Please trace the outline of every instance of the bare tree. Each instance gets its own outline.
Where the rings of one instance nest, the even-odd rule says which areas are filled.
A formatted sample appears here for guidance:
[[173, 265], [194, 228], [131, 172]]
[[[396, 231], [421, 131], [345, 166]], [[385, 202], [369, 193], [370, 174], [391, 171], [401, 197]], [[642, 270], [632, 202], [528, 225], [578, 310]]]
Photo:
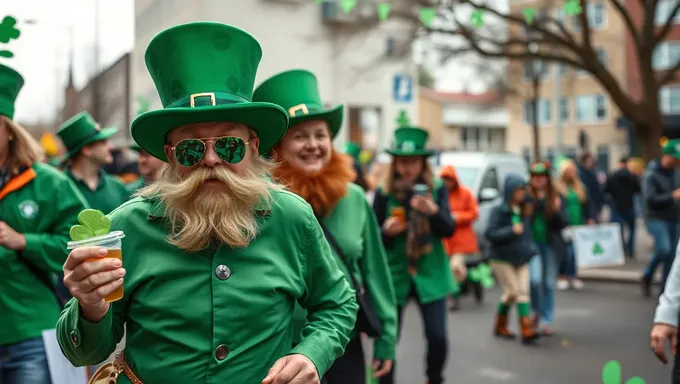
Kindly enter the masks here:
[[[622, 84], [604, 63], [600, 62], [593, 42], [588, 3], [595, 3], [595, 0], [579, 0], [582, 12], [574, 17], [579, 26], [578, 30], [568, 27], [568, 23], [548, 15], [529, 24], [523, 15], [503, 10], [489, 0], [392, 0], [391, 18], [398, 18], [409, 22], [414, 39], [435, 36], [458, 39], [464, 41], [464, 46], [454, 48], [446, 44], [439, 44], [438, 49], [449, 52], [449, 59], [464, 51], [472, 51], [486, 58], [524, 61], [529, 60], [539, 60], [544, 63], [560, 63], [572, 68], [587, 72], [600, 84], [621, 111], [632, 122], [636, 137], [641, 141], [644, 157], [649, 158], [659, 155], [659, 141], [663, 131], [663, 117], [660, 109], [659, 90], [676, 79], [680, 66], [680, 62], [674, 63], [666, 71], [656, 71], [652, 64], [653, 52], [668, 36], [674, 24], [674, 19], [680, 8], [680, 1], [673, 2], [668, 13], [659, 24], [657, 12], [662, 0], [599, 0], [599, 2], [608, 2], [625, 25], [626, 35], [630, 38], [639, 69], [641, 93], [639, 97], [628, 92], [626, 84]], [[488, 27], [479, 28], [458, 17], [462, 8], [483, 11], [486, 19], [493, 18], [507, 33], [490, 32]], [[428, 27], [423, 26], [418, 16], [417, 7], [435, 7], [437, 11], [436, 21]], [[354, 33], [366, 28], [373, 28], [378, 22], [377, 17], [367, 17], [363, 14], [353, 26]], [[641, 10], [641, 20], [635, 20], [625, 5], [630, 3]], [[535, 43], [537, 48], [534, 52], [530, 51], [530, 43]], [[524, 35], [513, 31], [524, 30]]]

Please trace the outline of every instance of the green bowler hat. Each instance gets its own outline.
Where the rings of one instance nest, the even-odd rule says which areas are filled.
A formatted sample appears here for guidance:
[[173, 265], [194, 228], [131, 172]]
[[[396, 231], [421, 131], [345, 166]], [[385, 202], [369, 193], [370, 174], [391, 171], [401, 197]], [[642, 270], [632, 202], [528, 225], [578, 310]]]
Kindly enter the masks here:
[[11, 120], [13, 119], [15, 111], [15, 101], [20, 91], [24, 84], [24, 79], [18, 72], [11, 68], [4, 65], [0, 64], [0, 115], [6, 116]]
[[86, 145], [99, 141], [106, 140], [113, 136], [118, 130], [112, 127], [101, 129], [100, 126], [88, 112], [84, 111], [77, 114], [62, 124], [57, 133], [67, 150], [66, 154], [60, 161], [64, 161], [72, 157], [80, 151]]
[[680, 139], [671, 139], [666, 141], [664, 145], [662, 147], [662, 154], [665, 155], [669, 155], [677, 159], [680, 159]]
[[331, 109], [324, 109], [320, 96], [317, 79], [313, 73], [305, 70], [290, 70], [276, 75], [266, 80], [255, 89], [252, 100], [260, 102], [270, 102], [278, 105], [287, 110], [290, 117], [290, 126], [310, 120], [322, 120], [327, 123], [332, 137], [336, 136], [342, 125], [344, 107], [339, 105]]
[[426, 130], [416, 127], [401, 127], [394, 131], [394, 143], [392, 148], [386, 149], [386, 152], [394, 156], [431, 156], [434, 152], [434, 151], [426, 149], [426, 145], [429, 134]]
[[145, 54], [146, 64], [157, 90], [164, 109], [145, 112], [138, 116], [131, 125], [131, 135], [142, 149], [157, 158], [167, 161], [164, 151], [167, 134], [175, 128], [188, 124], [218, 122], [232, 122], [246, 125], [255, 130], [260, 140], [259, 150], [262, 154], [272, 148], [284, 135], [288, 126], [288, 117], [284, 109], [272, 103], [252, 102], [252, 94], [257, 69], [262, 56], [261, 46], [255, 38], [246, 32], [228, 25], [209, 22], [195, 22], [172, 27], [156, 35], [150, 42]]

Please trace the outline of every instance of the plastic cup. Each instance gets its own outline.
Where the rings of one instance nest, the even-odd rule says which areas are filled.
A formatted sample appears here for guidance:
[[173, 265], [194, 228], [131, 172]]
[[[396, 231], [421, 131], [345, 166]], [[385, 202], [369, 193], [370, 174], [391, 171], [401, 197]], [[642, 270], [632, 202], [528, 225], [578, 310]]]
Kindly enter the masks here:
[[402, 223], [406, 223], [406, 212], [404, 207], [392, 207], [390, 212], [390, 216], [394, 217], [401, 221]]
[[[86, 247], [104, 247], [107, 251], [105, 258], [115, 258], [121, 260], [122, 264], [122, 238], [125, 237], [124, 232], [120, 231], [114, 231], [104, 235], [90, 238], [78, 241], [71, 241], [67, 243], [67, 249], [70, 250]], [[124, 294], [123, 284], [121, 286], [106, 296], [105, 301], [109, 303], [117, 301], [123, 298]], [[101, 258], [93, 258], [86, 261], [93, 261], [98, 260]]]

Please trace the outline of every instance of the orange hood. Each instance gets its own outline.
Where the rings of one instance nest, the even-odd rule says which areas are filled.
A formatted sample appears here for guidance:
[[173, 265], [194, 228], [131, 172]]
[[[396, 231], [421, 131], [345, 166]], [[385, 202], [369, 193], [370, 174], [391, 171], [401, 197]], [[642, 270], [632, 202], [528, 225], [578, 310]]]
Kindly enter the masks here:
[[455, 168], [451, 165], [446, 165], [440, 172], [439, 177], [443, 179], [446, 178], [446, 179], [450, 179], [454, 181], [458, 184], [458, 177]]

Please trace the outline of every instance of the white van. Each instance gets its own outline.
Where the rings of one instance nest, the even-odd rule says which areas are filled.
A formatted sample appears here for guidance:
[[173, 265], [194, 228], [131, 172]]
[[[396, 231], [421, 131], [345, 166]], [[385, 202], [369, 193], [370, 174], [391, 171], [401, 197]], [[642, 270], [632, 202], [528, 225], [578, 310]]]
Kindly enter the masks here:
[[486, 245], [484, 233], [487, 227], [490, 214], [492, 208], [502, 203], [504, 194], [503, 186], [506, 176], [511, 173], [522, 175], [528, 180], [528, 165], [522, 156], [509, 153], [496, 153], [449, 151], [432, 156], [431, 161], [437, 175], [443, 166], [452, 165], [456, 170], [460, 183], [469, 188], [477, 199], [479, 206], [479, 218], [473, 225], [480, 244], [480, 249], [484, 252]]

